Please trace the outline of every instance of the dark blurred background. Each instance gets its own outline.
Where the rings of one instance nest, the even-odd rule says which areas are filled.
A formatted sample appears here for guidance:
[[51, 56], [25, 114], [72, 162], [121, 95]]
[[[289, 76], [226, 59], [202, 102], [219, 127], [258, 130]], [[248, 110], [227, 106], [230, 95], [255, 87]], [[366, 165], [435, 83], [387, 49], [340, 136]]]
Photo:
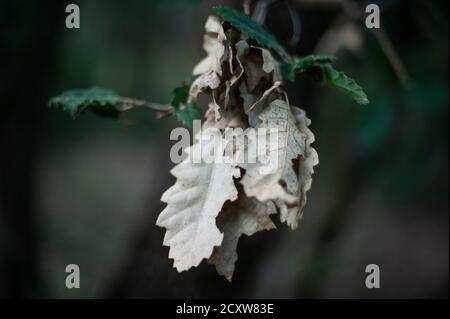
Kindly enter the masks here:
[[[288, 86], [291, 103], [305, 109], [311, 119], [321, 163], [317, 168], [304, 217], [299, 228], [292, 233], [284, 224], [278, 230], [241, 238], [236, 272], [232, 285], [216, 274], [213, 266], [204, 264], [180, 275], [172, 267], [167, 248], [162, 246], [164, 230], [154, 226], [157, 216], [164, 206], [159, 197], [174, 181], [170, 174], [170, 130], [179, 124], [172, 118], [157, 121], [152, 113], [145, 110], [133, 111], [126, 115], [133, 125], [86, 115], [76, 121], [46, 107], [48, 98], [70, 88], [84, 88], [96, 85], [114, 89], [123, 95], [164, 103], [170, 100], [172, 89], [189, 77], [193, 67], [204, 55], [202, 48], [203, 25], [213, 5], [225, 4], [242, 10], [243, 1], [181, 1], [118, 0], [76, 1], [81, 10], [81, 30], [64, 28], [66, 1], [21, 1], [1, 0], [0, 9], [0, 297], [121, 298], [207, 297], [288, 298], [300, 297], [339, 298], [415, 298], [448, 297], [449, 278], [448, 53], [448, 1], [404, 0], [385, 1], [307, 0], [277, 1], [269, 7], [266, 26], [297, 56], [313, 53], [335, 54], [338, 58], [337, 66], [363, 85], [371, 100], [370, 106], [360, 106], [330, 89], [302, 79]], [[381, 30], [375, 32], [366, 28], [360, 16], [368, 3], [378, 3], [381, 9]], [[73, 262], [81, 267], [81, 288], [69, 290], [65, 287], [65, 266]], [[365, 266], [374, 263], [381, 268], [381, 289], [365, 288]], [[302, 28], [300, 43], [289, 45], [292, 29], [288, 5], [298, 13]]]

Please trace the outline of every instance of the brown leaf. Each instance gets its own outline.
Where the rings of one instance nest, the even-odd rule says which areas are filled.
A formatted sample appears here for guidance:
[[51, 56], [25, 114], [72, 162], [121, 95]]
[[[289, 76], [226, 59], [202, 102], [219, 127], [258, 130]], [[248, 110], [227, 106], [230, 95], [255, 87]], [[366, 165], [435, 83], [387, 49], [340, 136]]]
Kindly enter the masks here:
[[237, 245], [241, 235], [245, 235], [250, 236], [260, 231], [275, 229], [276, 227], [269, 216], [276, 213], [275, 205], [272, 202], [262, 203], [255, 199], [247, 197], [242, 193], [240, 193], [238, 200], [234, 202], [226, 204], [218, 217], [217, 222], [220, 229], [224, 234], [222, 245], [215, 248], [213, 254], [208, 262], [215, 265], [216, 269], [219, 274], [224, 276], [231, 282], [235, 268], [235, 264], [238, 258], [237, 251]]
[[[238, 195], [233, 179], [240, 176], [240, 171], [229, 164], [223, 163], [208, 163], [201, 160], [198, 164], [194, 160], [195, 156], [209, 154], [223, 141], [222, 133], [212, 130], [203, 130], [202, 135], [197, 136], [198, 143], [186, 149], [187, 156], [186, 160], [176, 166], [171, 172], [177, 179], [176, 183], [163, 194], [161, 200], [169, 204], [158, 217], [157, 225], [167, 229], [164, 239], [164, 245], [170, 247], [169, 258], [174, 259], [174, 266], [180, 272], [199, 265], [202, 260], [210, 257], [215, 246], [221, 246], [223, 235], [216, 226], [216, 218], [226, 201], [235, 201]], [[222, 153], [216, 151], [217, 158], [222, 157]]]

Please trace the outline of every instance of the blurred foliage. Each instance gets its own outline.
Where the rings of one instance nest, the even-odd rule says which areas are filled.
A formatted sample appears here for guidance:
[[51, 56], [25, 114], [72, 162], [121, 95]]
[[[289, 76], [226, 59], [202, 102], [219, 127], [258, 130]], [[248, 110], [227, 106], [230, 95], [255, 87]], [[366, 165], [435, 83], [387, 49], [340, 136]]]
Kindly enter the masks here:
[[[254, 257], [253, 250], [271, 262], [267, 244], [287, 250], [292, 258], [288, 263], [274, 261], [280, 276], [274, 279], [277, 285], [289, 271], [296, 271], [299, 278], [307, 278], [297, 288], [274, 286], [282, 291], [305, 291], [305, 286], [318, 286], [338, 263], [332, 253], [338, 251], [339, 242], [325, 248], [317, 243], [317, 224], [347, 222], [345, 232], [355, 232], [356, 239], [368, 233], [374, 223], [384, 223], [382, 229], [399, 226], [377, 218], [382, 214], [408, 214], [400, 218], [408, 232], [400, 233], [389, 242], [392, 247], [403, 237], [409, 244], [419, 232], [413, 228], [409, 229], [406, 222], [415, 221], [427, 239], [443, 229], [448, 236], [448, 217], [436, 216], [443, 211], [448, 214], [449, 107], [448, 54], [448, 1], [377, 1], [382, 7], [382, 28], [391, 39], [410, 75], [409, 87], [402, 86], [375, 37], [363, 27], [363, 50], [357, 54], [347, 51], [339, 52], [336, 67], [343, 70], [362, 85], [371, 101], [370, 105], [360, 106], [331, 90], [312, 85], [301, 79], [289, 85], [291, 102], [307, 109], [317, 139], [316, 144], [321, 160], [312, 192], [324, 196], [310, 201], [311, 214], [305, 217], [305, 226], [290, 245], [270, 239], [261, 246], [252, 246], [243, 257], [253, 266], [261, 264], [261, 273], [267, 265]], [[168, 154], [161, 145], [170, 144], [168, 130], [177, 125], [174, 117], [157, 121], [153, 113], [143, 109], [132, 110], [126, 115], [131, 125], [109, 120], [100, 121], [89, 113], [75, 122], [63, 114], [46, 108], [43, 99], [40, 103], [45, 123], [38, 132], [42, 156], [36, 170], [41, 178], [35, 186], [36, 199], [54, 189], [55, 194], [47, 194], [55, 204], [38, 208], [43, 239], [50, 247], [43, 267], [49, 267], [49, 293], [64, 297], [68, 292], [62, 284], [54, 291], [56, 283], [62, 283], [61, 265], [72, 258], [86, 261], [83, 291], [74, 292], [85, 298], [102, 294], [108, 274], [104, 274], [107, 262], [122, 263], [112, 242], [117, 231], [125, 228], [126, 212], [142, 209], [147, 217], [152, 213], [141, 203], [135, 206], [113, 195], [131, 190], [133, 185], [164, 185], [169, 178]], [[155, 102], [171, 101], [173, 88], [190, 76], [192, 68], [204, 55], [202, 48], [203, 24], [213, 5], [226, 4], [240, 8], [241, 2], [186, 0], [179, 1], [135, 0], [131, 1], [107, 0], [93, 1], [79, 0], [82, 9], [81, 30], [67, 30], [61, 27], [52, 71], [47, 75], [50, 85], [46, 98], [73, 87], [107, 86], [125, 95]], [[137, 278], [143, 292], [151, 291], [161, 281], [163, 287], [174, 285], [174, 291], [197, 286], [195, 281], [182, 282], [154, 255], [160, 253], [166, 261], [166, 251], [159, 245], [162, 234], [154, 233], [153, 220], [136, 223], [153, 226], [145, 235], [159, 244], [145, 248], [148, 255], [142, 268], [151, 274]], [[352, 223], [358, 216], [354, 215], [328, 220], [325, 210], [348, 211], [348, 206], [333, 206], [347, 188], [352, 197], [343, 199], [350, 206], [358, 191], [375, 191], [383, 199], [386, 210], [366, 214], [366, 228], [357, 230]], [[300, 56], [311, 53], [311, 48], [338, 13], [334, 9], [320, 8], [311, 9], [298, 5], [303, 31], [300, 45], [288, 49]], [[30, 39], [29, 32], [38, 1], [31, 5], [12, 0], [8, 6], [20, 9], [20, 28], [12, 29], [8, 10], [1, 10], [0, 14], [7, 23], [2, 41], [5, 51], [23, 47]], [[267, 18], [269, 28], [284, 45], [292, 33], [287, 11], [277, 11], [275, 6]], [[258, 287], [276, 293], [251, 277], [255, 268], [248, 268], [233, 287], [257, 294]], [[5, 62], [2, 89], [7, 91], [26, 75], [16, 72], [17, 64]], [[431, 278], [427, 268], [417, 270], [418, 284], [445, 285], [439, 274]], [[308, 247], [311, 252], [322, 248], [322, 255], [311, 261], [310, 267], [298, 267], [297, 259], [302, 260], [308, 256]], [[160, 190], [155, 188], [143, 198], [128, 196], [132, 202], [144, 201], [151, 197], [151, 206], [158, 205]], [[437, 251], [431, 251], [424, 263], [448, 264], [448, 256], [433, 256]], [[135, 181], [150, 171], [156, 174], [163, 170], [166, 181], [159, 175], [140, 184]], [[152, 159], [151, 165], [136, 165], [131, 158], [140, 154], [145, 161]], [[414, 281], [408, 278], [397, 288], [406, 291]], [[411, 246], [403, 246], [397, 251], [411, 257]], [[55, 29], [64, 24], [64, 14], [55, 23]], [[372, 252], [376, 247], [368, 244], [363, 250]], [[385, 255], [385, 260], [397, 259], [402, 256]], [[427, 209], [411, 210], [418, 203]], [[423, 226], [424, 221], [439, 225], [433, 227]], [[153, 273], [170, 275], [154, 279]], [[414, 266], [423, 255], [414, 255]], [[369, 240], [379, 241], [381, 237], [377, 234]], [[351, 246], [349, 254], [359, 257]], [[429, 241], [434, 246], [449, 244]], [[69, 219], [65, 213], [71, 209], [73, 213]], [[341, 268], [349, 267], [344, 258]], [[20, 52], [34, 56], [39, 52]], [[101, 160], [100, 168], [91, 164]], [[142, 230], [132, 226], [133, 234]], [[138, 150], [153, 150], [143, 155]], [[90, 149], [89, 156], [80, 153]], [[275, 268], [266, 267], [272, 275]], [[448, 297], [448, 267], [446, 292]], [[324, 194], [319, 191], [328, 185]], [[113, 145], [105, 147], [105, 140]], [[289, 277], [289, 283], [297, 284]]]
[[[183, 80], [190, 77], [191, 70], [196, 61], [202, 56], [201, 37], [203, 22], [198, 9], [201, 1], [197, 0], [174, 1], [136, 0], [126, 3], [119, 1], [84, 1], [78, 3], [82, 10], [82, 27], [78, 30], [66, 30], [63, 34], [58, 57], [58, 71], [53, 80], [52, 95], [74, 87], [90, 87], [94, 85], [110, 88], [124, 95], [157, 103], [170, 101], [173, 89]], [[75, 124], [61, 114], [47, 114], [57, 138], [48, 139], [53, 142], [61, 142], [69, 136], [78, 136], [85, 140], [94, 133], [112, 136], [118, 135], [144, 141], [156, 132], [175, 125], [176, 121], [172, 119], [157, 120], [154, 113], [144, 109], [138, 109], [127, 112], [126, 121], [134, 125], [123, 126], [121, 122], [98, 121], [91, 115], [82, 118]], [[193, 20], [198, 21], [191, 27], [187, 27]]]
[[65, 92], [58, 96], [51, 98], [49, 102], [49, 107], [61, 110], [67, 113], [72, 119], [76, 119], [83, 113], [88, 110], [90, 110], [98, 115], [107, 117], [118, 118], [122, 102], [121, 101], [117, 93], [111, 90], [97, 87], [94, 87], [90, 89], [73, 89]]
[[[366, 85], [370, 96], [374, 97], [371, 105], [359, 110], [352, 118], [351, 125], [356, 146], [361, 154], [376, 159], [379, 164], [372, 173], [374, 180], [379, 186], [386, 198], [404, 201], [420, 195], [426, 197], [446, 192], [445, 180], [449, 171], [438, 172], [443, 163], [448, 161], [448, 118], [449, 114], [448, 71], [448, 32], [441, 32], [440, 27], [427, 25], [433, 35], [433, 41], [423, 34], [423, 26], [410, 22], [409, 27], [414, 40], [402, 45], [396, 45], [411, 77], [411, 82], [409, 88], [403, 88], [390, 66], [384, 53], [371, 33], [366, 32], [366, 59], [362, 82]], [[415, 15], [421, 6], [420, 1], [410, 7], [411, 14]], [[384, 18], [390, 13], [385, 11]], [[395, 28], [396, 24], [387, 28]], [[425, 10], [424, 15], [430, 13]]]

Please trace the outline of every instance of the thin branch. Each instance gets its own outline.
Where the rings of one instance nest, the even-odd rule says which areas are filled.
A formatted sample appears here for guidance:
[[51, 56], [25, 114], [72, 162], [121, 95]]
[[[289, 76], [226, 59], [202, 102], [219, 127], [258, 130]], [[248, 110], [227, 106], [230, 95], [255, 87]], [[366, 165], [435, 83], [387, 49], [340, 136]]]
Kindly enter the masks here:
[[251, 13], [251, 6], [252, 0], [244, 0], [243, 5], [243, 10], [245, 14], [250, 15]]
[[299, 15], [297, 11], [290, 1], [286, 1], [286, 4], [291, 18], [293, 30], [292, 36], [290, 42], [291, 45], [293, 46], [297, 45], [300, 41], [301, 37], [301, 30], [302, 32], [301, 25], [301, 20]]
[[121, 109], [121, 111], [126, 111], [132, 108], [137, 107], [145, 107], [161, 112], [167, 112], [171, 110], [172, 109], [171, 105], [154, 103], [143, 100], [135, 99], [131, 98], [121, 97], [120, 100], [122, 104]]
[[389, 38], [386, 33], [378, 29], [370, 29], [379, 43], [383, 51], [384, 52], [402, 85], [406, 89], [410, 89], [410, 76], [404, 64]]
[[[379, 29], [368, 29], [372, 32], [387, 58], [400, 82], [405, 89], [408, 89], [410, 85], [410, 76], [405, 65], [389, 37], [385, 32]], [[296, 0], [304, 5], [315, 6], [341, 6], [346, 15], [352, 19], [357, 21], [364, 22], [364, 10], [359, 4], [352, 0]]]
[[252, 17], [255, 21], [262, 25], [265, 21], [267, 16], [269, 6], [277, 0], [261, 0], [256, 3], [254, 11]]

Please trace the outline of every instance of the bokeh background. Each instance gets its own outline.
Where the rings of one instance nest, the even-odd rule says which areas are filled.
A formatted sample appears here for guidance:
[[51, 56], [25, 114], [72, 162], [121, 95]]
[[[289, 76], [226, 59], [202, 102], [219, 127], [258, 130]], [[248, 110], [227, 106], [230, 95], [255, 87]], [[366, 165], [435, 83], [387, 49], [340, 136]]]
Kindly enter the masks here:
[[[448, 1], [403, 1], [303, 0], [277, 1], [269, 8], [266, 25], [292, 53], [300, 56], [312, 53], [335, 54], [338, 58], [337, 67], [356, 79], [365, 89], [372, 103], [367, 106], [358, 106], [332, 89], [301, 79], [288, 86], [291, 102], [305, 109], [311, 119], [321, 163], [317, 168], [304, 217], [298, 230], [293, 232], [281, 224], [278, 230], [241, 238], [236, 272], [232, 285], [216, 274], [212, 266], [204, 264], [180, 275], [172, 267], [167, 248], [161, 246], [165, 231], [155, 226], [157, 215], [164, 207], [159, 195], [175, 181], [170, 174], [170, 130], [179, 125], [172, 117], [159, 121], [147, 110], [131, 111], [127, 116], [132, 125], [87, 115], [76, 121], [46, 107], [48, 98], [70, 88], [85, 88], [95, 85], [111, 88], [123, 95], [164, 103], [170, 101], [172, 89], [189, 77], [193, 66], [203, 57], [202, 46], [203, 25], [213, 5], [224, 4], [241, 9], [243, 1], [225, 1], [77, 0], [81, 10], [81, 30], [69, 30], [64, 27], [66, 1], [21, 1], [1, 0], [0, 8], [0, 297], [117, 298], [229, 297], [298, 298], [417, 298], [448, 297], [449, 273], [449, 184]], [[381, 8], [381, 32], [368, 31], [360, 17], [367, 3], [378, 3]], [[381, 289], [368, 290], [365, 286], [365, 266], [373, 262], [381, 267]], [[65, 286], [65, 265], [77, 263], [81, 269], [81, 289], [68, 290]], [[300, 43], [290, 45], [292, 29], [288, 6], [297, 12], [302, 26]]]

